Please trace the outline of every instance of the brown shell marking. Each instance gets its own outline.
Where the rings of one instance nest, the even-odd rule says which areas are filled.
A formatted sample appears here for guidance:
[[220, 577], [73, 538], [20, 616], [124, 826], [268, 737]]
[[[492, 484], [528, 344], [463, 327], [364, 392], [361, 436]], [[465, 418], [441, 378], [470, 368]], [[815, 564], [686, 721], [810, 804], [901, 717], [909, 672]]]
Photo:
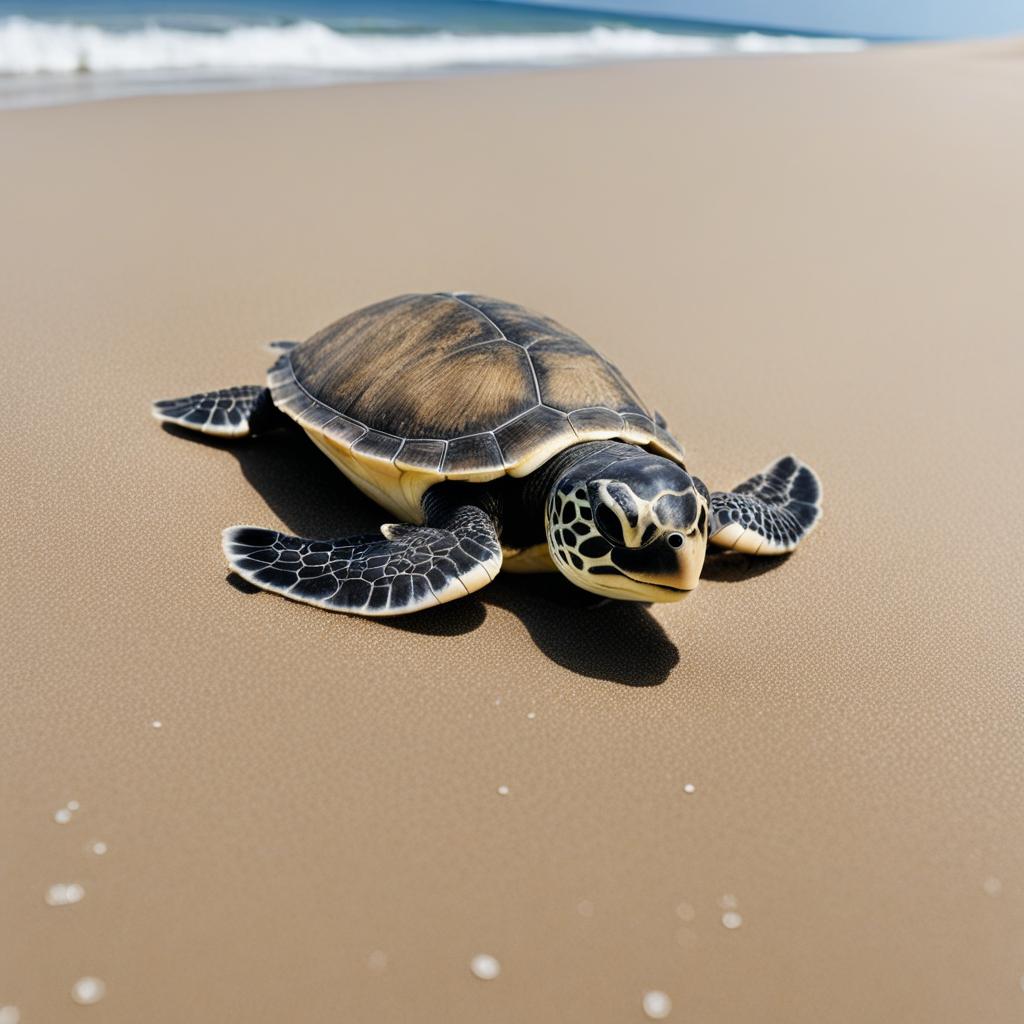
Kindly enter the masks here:
[[396, 476], [410, 471], [430, 476], [481, 480], [503, 475], [524, 476], [568, 446], [586, 440], [616, 439], [639, 444], [682, 464], [683, 449], [655, 419], [619, 371], [580, 338], [550, 319], [508, 302], [462, 293], [427, 295], [405, 295], [362, 309], [332, 324], [280, 358], [267, 379], [276, 404], [342, 456], [346, 453], [376, 473], [386, 469]]

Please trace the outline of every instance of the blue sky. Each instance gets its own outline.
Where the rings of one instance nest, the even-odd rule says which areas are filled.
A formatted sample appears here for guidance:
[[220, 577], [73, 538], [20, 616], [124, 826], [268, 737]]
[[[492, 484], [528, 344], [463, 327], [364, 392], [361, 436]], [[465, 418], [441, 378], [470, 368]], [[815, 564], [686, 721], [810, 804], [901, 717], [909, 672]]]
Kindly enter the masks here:
[[1024, 30], [1024, 0], [555, 0], [555, 5], [667, 15], [704, 20], [725, 21], [839, 33], [920, 37], [944, 37], [994, 35]]

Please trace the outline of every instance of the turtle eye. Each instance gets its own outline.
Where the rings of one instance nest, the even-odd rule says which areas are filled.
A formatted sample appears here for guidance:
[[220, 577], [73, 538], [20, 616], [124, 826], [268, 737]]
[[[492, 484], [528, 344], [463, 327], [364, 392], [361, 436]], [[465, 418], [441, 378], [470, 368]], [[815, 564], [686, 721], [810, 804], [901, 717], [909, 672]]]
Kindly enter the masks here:
[[670, 546], [674, 548], [680, 548], [684, 542], [684, 538], [682, 534], [677, 532], [675, 532], [668, 534], [667, 541]]
[[597, 506], [595, 513], [595, 519], [600, 530], [608, 540], [617, 545], [625, 546], [621, 523], [618, 518], [606, 504], [602, 503]]

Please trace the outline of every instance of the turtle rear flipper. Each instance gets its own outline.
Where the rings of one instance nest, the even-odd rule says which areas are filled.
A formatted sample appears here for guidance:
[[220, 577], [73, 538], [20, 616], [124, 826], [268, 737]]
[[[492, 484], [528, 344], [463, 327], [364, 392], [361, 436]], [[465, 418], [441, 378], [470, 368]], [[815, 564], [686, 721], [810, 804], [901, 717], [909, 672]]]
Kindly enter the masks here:
[[196, 394], [180, 398], [156, 401], [152, 406], [152, 414], [158, 420], [209, 435], [230, 438], [237, 438], [262, 433], [287, 424], [288, 420], [274, 405], [268, 388], [258, 385], [244, 385]]
[[740, 484], [732, 492], [711, 492], [711, 523], [709, 541], [718, 546], [753, 555], [779, 555], [791, 552], [817, 523], [821, 515], [821, 486], [815, 471], [789, 454], [781, 458], [760, 473]]
[[370, 616], [392, 616], [423, 609], [462, 597], [487, 585], [501, 569], [502, 551], [491, 517], [476, 505], [440, 501], [429, 493], [423, 504], [427, 511], [427, 525], [391, 525], [381, 528], [386, 537], [364, 536], [318, 542], [252, 526], [236, 526], [223, 531], [223, 548], [232, 569], [253, 584], [286, 597], [331, 610]]

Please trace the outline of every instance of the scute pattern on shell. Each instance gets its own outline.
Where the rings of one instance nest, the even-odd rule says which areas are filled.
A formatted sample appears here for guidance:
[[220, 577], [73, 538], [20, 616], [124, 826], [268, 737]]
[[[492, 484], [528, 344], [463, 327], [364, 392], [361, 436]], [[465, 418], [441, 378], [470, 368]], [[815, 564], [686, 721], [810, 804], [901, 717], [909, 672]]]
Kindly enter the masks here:
[[276, 405], [309, 430], [316, 430], [357, 458], [451, 478], [526, 473], [562, 449], [579, 442], [612, 438], [640, 445], [682, 464], [683, 448], [656, 420], [620, 372], [583, 340], [554, 321], [515, 304], [465, 293], [400, 296], [358, 311], [329, 326], [278, 360], [267, 378]]

